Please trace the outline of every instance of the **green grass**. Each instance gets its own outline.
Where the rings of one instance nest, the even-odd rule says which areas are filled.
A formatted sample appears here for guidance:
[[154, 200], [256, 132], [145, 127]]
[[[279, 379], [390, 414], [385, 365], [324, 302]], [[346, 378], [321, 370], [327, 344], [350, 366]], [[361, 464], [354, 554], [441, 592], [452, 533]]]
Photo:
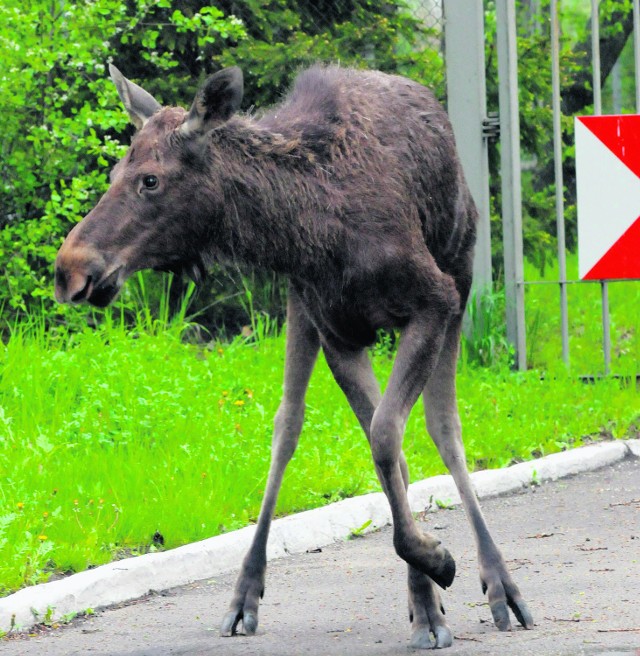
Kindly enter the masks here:
[[[259, 340], [196, 346], [183, 342], [180, 322], [166, 330], [163, 323], [142, 314], [140, 328], [132, 332], [113, 319], [99, 328], [72, 335], [45, 331], [37, 325], [17, 327], [6, 344], [0, 344], [0, 593], [6, 594], [22, 586], [44, 581], [53, 573], [78, 571], [122, 556], [154, 550], [154, 534], [162, 534], [165, 549], [243, 526], [256, 519], [268, 467], [272, 421], [281, 393], [285, 336], [269, 337], [274, 328], [258, 317], [253, 320]], [[640, 412], [637, 389], [610, 378], [587, 386], [574, 374], [598, 366], [597, 339], [583, 365], [569, 372], [557, 364], [549, 302], [540, 298], [538, 308], [547, 312], [531, 348], [555, 362], [545, 372], [512, 373], [504, 364], [482, 369], [463, 362], [458, 378], [459, 402], [470, 468], [498, 467], [607, 436], [637, 435]], [[285, 514], [379, 488], [364, 437], [322, 358], [313, 376], [308, 396], [307, 419], [298, 452], [287, 472], [277, 512]], [[420, 403], [406, 426], [405, 448], [413, 480], [445, 471], [426, 432]], [[630, 286], [623, 298], [631, 317], [617, 316], [614, 326], [637, 325], [638, 291]], [[374, 351], [374, 366], [382, 382], [389, 376], [391, 363], [387, 348]], [[618, 370], [639, 372], [636, 341], [635, 351], [617, 359]], [[590, 301], [575, 314], [586, 318], [597, 309]]]
[[[595, 283], [569, 284], [567, 288], [570, 344], [570, 368], [576, 375], [596, 375], [604, 372], [604, 357], [602, 348], [601, 295], [600, 285]], [[528, 345], [527, 358], [529, 365], [543, 369], [557, 369], [562, 357], [560, 318], [560, 294], [558, 285], [529, 285], [526, 289], [525, 301]], [[640, 373], [640, 282], [609, 282], [610, 321], [612, 342], [611, 359], [611, 373], [627, 375]], [[525, 266], [525, 281], [541, 280], [551, 281], [559, 279], [557, 263], [552, 263], [542, 276], [530, 265]], [[567, 279], [578, 280], [578, 264], [576, 255], [567, 257]]]

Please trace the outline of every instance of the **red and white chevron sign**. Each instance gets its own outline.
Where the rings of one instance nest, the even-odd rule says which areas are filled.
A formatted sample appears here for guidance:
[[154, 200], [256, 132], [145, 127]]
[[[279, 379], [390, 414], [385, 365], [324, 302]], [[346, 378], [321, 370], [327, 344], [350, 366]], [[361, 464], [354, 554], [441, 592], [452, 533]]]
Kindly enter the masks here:
[[640, 279], [640, 115], [576, 117], [575, 124], [577, 190], [579, 277], [584, 280]]

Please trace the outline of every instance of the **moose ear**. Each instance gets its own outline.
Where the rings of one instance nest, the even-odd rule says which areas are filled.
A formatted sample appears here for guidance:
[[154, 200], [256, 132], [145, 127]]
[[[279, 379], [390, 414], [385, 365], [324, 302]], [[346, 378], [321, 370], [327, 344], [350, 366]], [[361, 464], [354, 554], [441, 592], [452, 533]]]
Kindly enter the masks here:
[[239, 109], [243, 96], [243, 73], [237, 66], [221, 70], [209, 77], [198, 91], [188, 114], [182, 127], [182, 131], [187, 134], [205, 132], [227, 120], [233, 113]]
[[131, 121], [137, 129], [141, 128], [155, 112], [162, 107], [151, 95], [139, 86], [125, 78], [119, 70], [110, 63], [109, 68], [110, 75], [117, 89], [120, 98], [125, 108], [129, 115]]

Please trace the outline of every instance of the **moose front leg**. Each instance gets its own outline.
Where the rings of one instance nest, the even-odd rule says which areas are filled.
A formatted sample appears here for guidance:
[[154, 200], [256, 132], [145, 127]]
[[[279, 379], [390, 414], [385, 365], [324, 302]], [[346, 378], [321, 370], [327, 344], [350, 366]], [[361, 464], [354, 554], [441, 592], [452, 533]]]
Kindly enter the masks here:
[[242, 619], [245, 635], [254, 635], [257, 629], [259, 599], [263, 597], [266, 566], [266, 549], [269, 530], [285, 469], [296, 448], [304, 417], [304, 400], [309, 381], [319, 350], [319, 340], [317, 331], [308, 318], [294, 291], [290, 288], [287, 309], [287, 343], [283, 398], [275, 417], [270, 470], [253, 542], [243, 562], [231, 603], [221, 625], [221, 636], [234, 636]]
[[428, 430], [454, 480], [473, 531], [477, 547], [482, 589], [487, 594], [490, 607], [496, 626], [503, 631], [512, 629], [507, 606], [511, 609], [521, 625], [528, 629], [534, 628], [532, 616], [517, 587], [508, 571], [502, 555], [490, 534], [468, 474], [456, 399], [455, 376], [460, 330], [460, 321], [457, 317], [449, 326], [436, 368], [426, 385], [423, 396]]

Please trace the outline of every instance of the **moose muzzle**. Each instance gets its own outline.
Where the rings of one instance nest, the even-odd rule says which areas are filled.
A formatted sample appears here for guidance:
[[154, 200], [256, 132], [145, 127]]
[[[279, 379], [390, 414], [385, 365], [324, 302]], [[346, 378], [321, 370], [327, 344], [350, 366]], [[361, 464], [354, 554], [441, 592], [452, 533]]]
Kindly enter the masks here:
[[91, 246], [74, 243], [73, 235], [70, 235], [63, 244], [57, 256], [55, 266], [55, 297], [58, 302], [75, 304], [86, 301], [95, 306], [104, 307], [108, 305], [117, 294], [122, 284], [121, 275], [123, 267], [117, 263], [108, 262], [104, 255]]

